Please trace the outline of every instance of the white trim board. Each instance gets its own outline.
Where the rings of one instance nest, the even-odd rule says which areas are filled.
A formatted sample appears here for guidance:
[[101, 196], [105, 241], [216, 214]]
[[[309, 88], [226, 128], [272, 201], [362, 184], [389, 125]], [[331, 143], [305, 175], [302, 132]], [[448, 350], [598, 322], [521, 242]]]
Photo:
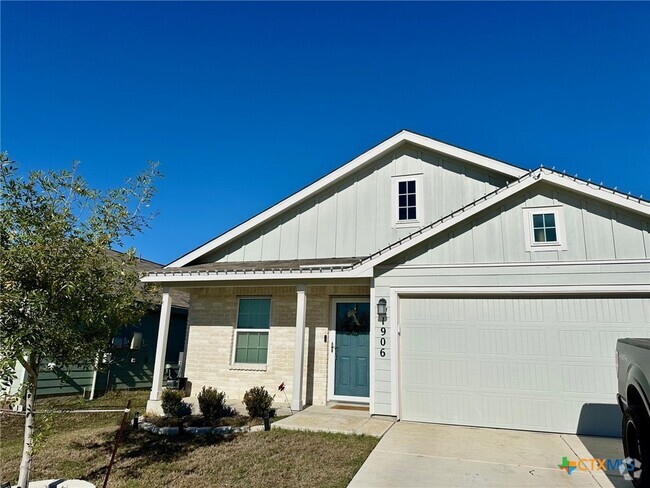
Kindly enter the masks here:
[[369, 300], [370, 314], [369, 350], [369, 411], [370, 415], [374, 415], [375, 391], [375, 342], [377, 321], [376, 306], [377, 301], [376, 298], [375, 281], [373, 276], [370, 280], [370, 296]]
[[357, 273], [353, 273], [349, 270], [341, 271], [328, 271], [309, 273], [311, 272], [297, 271], [292, 273], [264, 272], [252, 272], [248, 273], [240, 272], [225, 273], [227, 272], [194, 274], [180, 270], [176, 273], [166, 275], [162, 274], [158, 275], [154, 274], [142, 277], [141, 282], [165, 283], [184, 282], [221, 282], [269, 280], [298, 280], [300, 281], [313, 279], [360, 278], [368, 278], [372, 277], [372, 269], [364, 274]]
[[537, 267], [583, 265], [595, 265], [593, 266], [608, 265], [650, 264], [650, 259], [642, 258], [637, 259], [605, 260], [559, 261], [541, 261], [519, 262], [514, 262], [474, 263], [442, 264], [402, 264], [394, 266], [388, 265], [380, 265], [376, 268], [385, 269], [408, 269], [463, 268], [489, 268], [512, 267], [528, 267], [533, 266]]
[[650, 297], [650, 285], [638, 285], [623, 284], [619, 285], [561, 285], [539, 286], [452, 286], [430, 287], [397, 287], [391, 288], [398, 296], [428, 295], [503, 295], [537, 295], [548, 296], [586, 294], [610, 295], [614, 294], [641, 295]]
[[335, 183], [369, 163], [381, 157], [405, 143], [411, 143], [436, 152], [515, 178], [525, 175], [527, 171], [509, 164], [448, 144], [409, 131], [403, 130], [370, 149], [354, 159], [280, 202], [248, 220], [182, 256], [165, 267], [180, 267], [188, 264], [207, 253], [212, 251], [283, 212], [299, 204], [316, 193]]

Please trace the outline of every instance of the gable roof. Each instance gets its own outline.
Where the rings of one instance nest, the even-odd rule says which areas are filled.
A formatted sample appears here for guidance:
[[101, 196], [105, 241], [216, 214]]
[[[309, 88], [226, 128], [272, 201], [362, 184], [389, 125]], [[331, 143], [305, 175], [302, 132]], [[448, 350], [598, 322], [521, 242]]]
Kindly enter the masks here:
[[166, 267], [179, 267], [187, 265], [204, 255], [230, 242], [243, 234], [275, 217], [281, 213], [303, 202], [310, 197], [328, 187], [335, 184], [356, 171], [384, 156], [404, 144], [408, 143], [434, 151], [507, 176], [513, 178], [519, 178], [528, 172], [513, 165], [428, 137], [406, 130], [402, 130], [340, 167], [283, 200], [246, 221], [189, 252], [167, 265]]
[[331, 276], [352, 278], [372, 276], [373, 267], [427, 240], [493, 206], [519, 193], [540, 182], [546, 182], [650, 218], [650, 201], [624, 194], [612, 189], [541, 167], [521, 176], [515, 181], [493, 191], [438, 220], [422, 228], [366, 257], [356, 258], [355, 262], [347, 264], [352, 258], [342, 258], [336, 261], [330, 259], [331, 264], [325, 267], [317, 265], [284, 266], [285, 262], [278, 266], [273, 266], [274, 262], [258, 263], [254, 267], [249, 263], [223, 263], [218, 266], [202, 265], [174, 268], [167, 267], [150, 273], [144, 277], [142, 281], [161, 282], [186, 281], [210, 281], [218, 277], [219, 280], [239, 280], [262, 276], [271, 279], [304, 278], [321, 278]]

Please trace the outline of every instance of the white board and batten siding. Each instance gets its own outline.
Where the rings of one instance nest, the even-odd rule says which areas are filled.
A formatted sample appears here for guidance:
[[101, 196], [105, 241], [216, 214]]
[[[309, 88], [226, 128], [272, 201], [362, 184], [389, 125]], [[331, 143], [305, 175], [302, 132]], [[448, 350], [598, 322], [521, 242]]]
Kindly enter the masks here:
[[422, 193], [425, 222], [432, 222], [506, 184], [506, 177], [480, 169], [476, 166], [411, 145], [402, 145], [389, 155], [315, 195], [305, 202], [238, 238], [232, 243], [200, 258], [200, 262], [228, 262], [366, 256], [413, 232], [414, 228], [395, 228], [392, 223], [391, 182], [394, 176], [421, 175], [424, 188]]

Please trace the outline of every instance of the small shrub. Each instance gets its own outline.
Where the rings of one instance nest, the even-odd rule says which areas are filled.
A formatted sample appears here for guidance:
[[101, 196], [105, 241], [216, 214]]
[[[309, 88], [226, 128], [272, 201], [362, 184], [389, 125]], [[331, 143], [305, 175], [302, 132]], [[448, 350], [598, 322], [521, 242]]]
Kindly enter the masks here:
[[226, 392], [221, 392], [214, 388], [210, 387], [207, 388], [204, 386], [198, 396], [198, 402], [200, 411], [205, 419], [210, 422], [214, 422], [223, 417], [227, 417], [235, 415], [236, 412], [230, 407], [225, 404]]
[[251, 418], [263, 417], [265, 411], [269, 411], [270, 417], [275, 416], [275, 410], [271, 408], [274, 398], [266, 391], [264, 387], [253, 387], [245, 393], [243, 401]]
[[180, 390], [170, 389], [167, 388], [162, 390], [161, 399], [161, 406], [165, 415], [173, 417], [182, 417], [191, 414], [191, 406], [187, 403], [183, 401], [184, 392]]
[[224, 405], [224, 407], [223, 412], [221, 416], [222, 418], [227, 417], [232, 417], [237, 416], [239, 415], [236, 409], [230, 406], [226, 405]]

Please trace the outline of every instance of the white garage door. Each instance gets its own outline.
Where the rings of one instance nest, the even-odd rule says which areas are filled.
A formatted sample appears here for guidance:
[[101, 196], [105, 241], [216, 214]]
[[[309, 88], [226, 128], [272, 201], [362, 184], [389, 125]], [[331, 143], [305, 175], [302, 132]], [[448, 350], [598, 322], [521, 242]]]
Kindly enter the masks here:
[[618, 337], [650, 337], [650, 300], [641, 298], [557, 298], [549, 299], [517, 298], [400, 298], [401, 417], [405, 420], [558, 432], [616, 435], [620, 430], [616, 399], [615, 343]]

